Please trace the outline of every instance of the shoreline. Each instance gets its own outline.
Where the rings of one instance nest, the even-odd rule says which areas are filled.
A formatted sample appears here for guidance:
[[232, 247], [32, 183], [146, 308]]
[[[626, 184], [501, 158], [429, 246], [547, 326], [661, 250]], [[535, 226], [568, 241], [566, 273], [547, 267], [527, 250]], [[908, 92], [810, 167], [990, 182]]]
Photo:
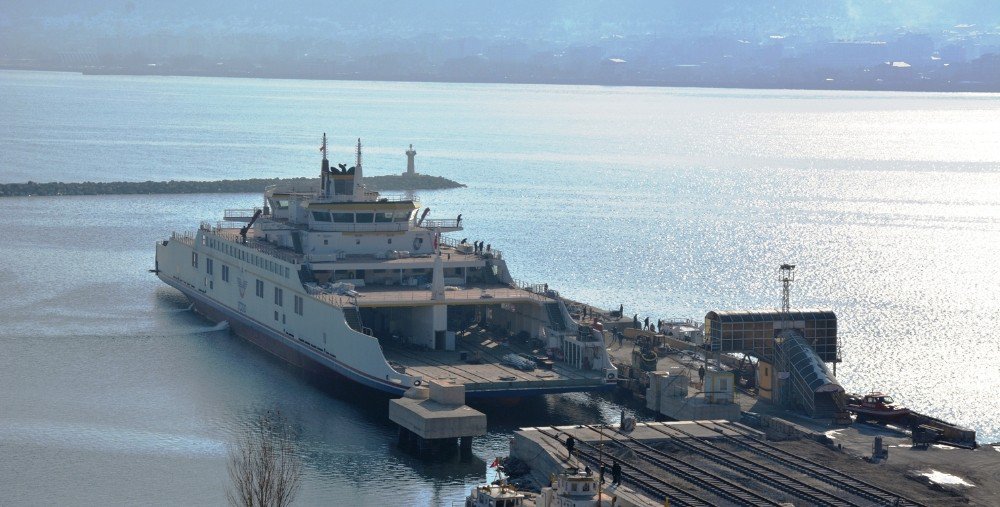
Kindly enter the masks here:
[[581, 86], [663, 88], [692, 88], [734, 90], [819, 91], [868, 92], [936, 93], [951, 94], [986, 93], [1000, 93], [1000, 83], [972, 82], [913, 82], [914, 86], [900, 86], [898, 82], [882, 87], [868, 86], [864, 83], [854, 83], [842, 81], [834, 85], [825, 81], [813, 83], [756, 83], [696, 82], [675, 81], [645, 82], [626, 80], [591, 81], [585, 80], [479, 80], [441, 79], [417, 76], [398, 76], [394, 77], [355, 75], [326, 76], [253, 74], [245, 73], [215, 73], [191, 71], [165, 72], [151, 72], [120, 70], [68, 69], [0, 65], [0, 71], [63, 72], [91, 76], [170, 77], [188, 77], [324, 81], [406, 83], [492, 84], [521, 85]]
[[[0, 183], [0, 197], [112, 195], [194, 194], [213, 193], [249, 193], [258, 192], [270, 185], [288, 183], [312, 183], [315, 178], [276, 178], [269, 179], [214, 180], [210, 181], [154, 181], [132, 182], [121, 181], [111, 182], [50, 182]], [[443, 177], [418, 174], [412, 175], [391, 175], [371, 176], [363, 178], [365, 184], [370, 190], [379, 191], [442, 190], [467, 187], [465, 185]]]

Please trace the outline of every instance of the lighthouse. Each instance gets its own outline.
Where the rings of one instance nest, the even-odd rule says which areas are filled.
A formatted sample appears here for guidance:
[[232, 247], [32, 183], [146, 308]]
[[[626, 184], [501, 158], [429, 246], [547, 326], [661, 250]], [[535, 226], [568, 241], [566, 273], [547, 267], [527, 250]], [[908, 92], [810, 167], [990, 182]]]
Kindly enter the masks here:
[[407, 156], [407, 168], [406, 175], [411, 176], [415, 175], [415, 164], [414, 160], [415, 158], [416, 152], [413, 148], [413, 144], [410, 144], [409, 149], [405, 152]]

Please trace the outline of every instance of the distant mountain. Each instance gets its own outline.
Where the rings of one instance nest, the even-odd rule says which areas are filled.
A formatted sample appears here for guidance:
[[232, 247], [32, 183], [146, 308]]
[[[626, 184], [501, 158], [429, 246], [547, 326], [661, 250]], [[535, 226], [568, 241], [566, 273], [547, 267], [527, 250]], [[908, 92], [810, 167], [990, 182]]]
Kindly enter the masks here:
[[[275, 2], [259, 0], [115, 0], [7, 0], [0, 5], [0, 67], [136, 74], [167, 74], [350, 79], [574, 83], [773, 87], [839, 87], [923, 89], [950, 89], [955, 82], [981, 89], [993, 78], [982, 56], [1000, 52], [1000, 3], [995, 0], [613, 0], [509, 0], [501, 2], [442, 0], [384, 0], [377, 2], [310, 0]], [[877, 66], [905, 60], [911, 71], [882, 71]]]

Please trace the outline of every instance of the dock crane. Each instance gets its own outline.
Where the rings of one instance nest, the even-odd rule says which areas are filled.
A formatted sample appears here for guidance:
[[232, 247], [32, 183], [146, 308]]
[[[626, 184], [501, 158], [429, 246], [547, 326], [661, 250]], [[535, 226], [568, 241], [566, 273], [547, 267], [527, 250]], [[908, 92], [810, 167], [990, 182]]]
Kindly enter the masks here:
[[242, 244], [246, 245], [247, 239], [247, 234], [249, 230], [262, 213], [262, 209], [256, 209], [255, 212], [250, 220], [245, 226], [241, 228], [239, 233], [242, 240]]

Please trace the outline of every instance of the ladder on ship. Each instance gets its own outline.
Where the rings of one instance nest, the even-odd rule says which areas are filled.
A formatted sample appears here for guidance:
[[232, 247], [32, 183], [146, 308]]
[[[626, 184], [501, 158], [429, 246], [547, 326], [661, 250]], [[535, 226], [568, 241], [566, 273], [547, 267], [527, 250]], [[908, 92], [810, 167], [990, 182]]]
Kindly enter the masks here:
[[363, 326], [363, 323], [361, 318], [360, 309], [356, 306], [347, 306], [343, 308], [345, 319], [349, 327], [357, 331], [368, 335], [372, 335], [371, 329]]
[[559, 302], [555, 302], [553, 303], [545, 303], [545, 307], [553, 330], [562, 331], [566, 330], [566, 325], [561, 311]]

